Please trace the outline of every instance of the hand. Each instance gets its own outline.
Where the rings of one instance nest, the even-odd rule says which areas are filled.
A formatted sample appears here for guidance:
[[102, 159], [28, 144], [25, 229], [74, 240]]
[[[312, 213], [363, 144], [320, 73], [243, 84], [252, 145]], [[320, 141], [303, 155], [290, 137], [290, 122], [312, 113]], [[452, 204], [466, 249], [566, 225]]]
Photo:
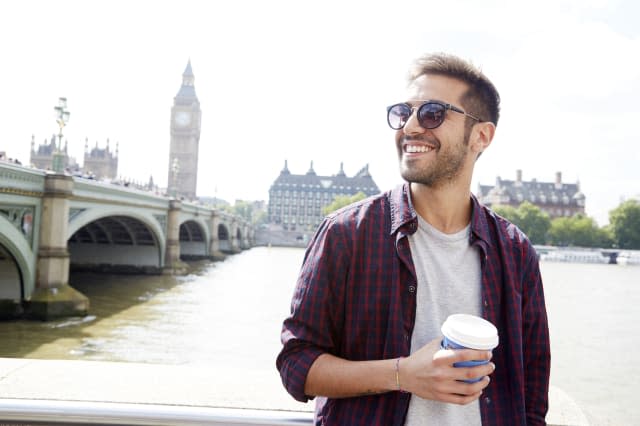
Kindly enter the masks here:
[[[408, 357], [400, 360], [399, 368], [400, 374], [399, 378], [402, 389], [412, 393], [422, 398], [444, 402], [464, 405], [476, 400], [480, 397], [482, 391], [490, 382], [489, 376], [495, 369], [495, 365], [490, 362], [486, 364], [473, 367], [453, 367], [454, 362], [477, 360], [491, 360], [491, 352], [471, 349], [450, 350], [440, 349], [441, 337], [433, 340]], [[467, 383], [460, 381], [482, 377], [483, 379], [475, 383]]]

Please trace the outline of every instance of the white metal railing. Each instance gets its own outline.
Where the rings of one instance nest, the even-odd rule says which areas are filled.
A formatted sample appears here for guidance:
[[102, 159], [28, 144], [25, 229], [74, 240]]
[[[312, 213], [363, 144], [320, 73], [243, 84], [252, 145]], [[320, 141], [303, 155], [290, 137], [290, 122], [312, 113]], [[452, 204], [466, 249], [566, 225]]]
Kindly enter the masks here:
[[72, 425], [76, 424], [91, 425], [183, 426], [204, 425], [221, 426], [225, 425], [246, 426], [260, 425], [267, 426], [278, 426], [311, 425], [313, 421], [313, 413], [287, 411], [183, 406], [97, 402], [20, 399], [0, 399], [0, 425], [9, 423], [13, 426], [26, 426], [35, 423], [39, 425]]

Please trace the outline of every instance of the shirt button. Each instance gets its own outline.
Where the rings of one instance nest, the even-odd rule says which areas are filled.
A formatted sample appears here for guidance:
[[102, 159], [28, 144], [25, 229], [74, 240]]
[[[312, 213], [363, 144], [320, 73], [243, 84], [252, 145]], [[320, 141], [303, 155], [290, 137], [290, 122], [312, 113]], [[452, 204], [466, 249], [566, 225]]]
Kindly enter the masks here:
[[489, 397], [485, 397], [484, 400], [484, 401], [486, 405], [490, 405], [491, 403], [491, 399]]
[[408, 289], [410, 293], [414, 293], [416, 291], [416, 287], [412, 285], [408, 287]]
[[484, 306], [486, 309], [489, 305], [488, 301], [486, 298], [484, 301]]

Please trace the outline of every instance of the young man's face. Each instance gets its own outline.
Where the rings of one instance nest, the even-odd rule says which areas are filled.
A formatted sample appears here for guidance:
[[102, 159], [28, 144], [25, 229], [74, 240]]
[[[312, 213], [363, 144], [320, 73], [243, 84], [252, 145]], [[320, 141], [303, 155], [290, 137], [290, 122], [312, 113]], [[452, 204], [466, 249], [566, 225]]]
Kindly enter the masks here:
[[466, 116], [462, 113], [446, 110], [444, 114], [444, 122], [434, 129], [426, 129], [418, 122], [417, 113], [417, 108], [429, 99], [450, 104], [460, 109], [464, 109], [460, 103], [460, 99], [467, 89], [467, 84], [449, 77], [434, 75], [422, 75], [410, 85], [406, 102], [416, 109], [408, 120], [403, 128], [396, 131], [396, 145], [399, 159], [401, 176], [407, 181], [433, 187], [439, 187], [454, 180], [469, 167], [473, 167], [473, 161], [468, 161], [471, 156], [468, 143], [469, 135], [465, 133], [465, 120]]

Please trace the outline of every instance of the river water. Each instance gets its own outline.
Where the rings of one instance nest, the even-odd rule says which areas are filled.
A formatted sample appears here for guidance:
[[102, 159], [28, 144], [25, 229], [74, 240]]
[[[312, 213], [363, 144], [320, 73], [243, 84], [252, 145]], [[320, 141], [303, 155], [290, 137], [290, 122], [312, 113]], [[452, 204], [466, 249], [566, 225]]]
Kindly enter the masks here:
[[[91, 299], [91, 315], [85, 318], [64, 319], [50, 322], [24, 321], [0, 322], [0, 357], [115, 361], [220, 366], [239, 368], [249, 365], [276, 375], [275, 358], [280, 348], [279, 335], [282, 320], [287, 315], [295, 281], [304, 253], [303, 249], [258, 247], [230, 257], [221, 262], [199, 262], [191, 264], [190, 274], [183, 277], [102, 275], [86, 273], [72, 275], [69, 282]], [[640, 346], [640, 267], [613, 265], [542, 262], [541, 266], [545, 287], [552, 342], [552, 384], [568, 392], [599, 424], [622, 425], [640, 424], [640, 399], [636, 391], [640, 370], [640, 358], [636, 349]], [[284, 392], [281, 386], [264, 392]]]

